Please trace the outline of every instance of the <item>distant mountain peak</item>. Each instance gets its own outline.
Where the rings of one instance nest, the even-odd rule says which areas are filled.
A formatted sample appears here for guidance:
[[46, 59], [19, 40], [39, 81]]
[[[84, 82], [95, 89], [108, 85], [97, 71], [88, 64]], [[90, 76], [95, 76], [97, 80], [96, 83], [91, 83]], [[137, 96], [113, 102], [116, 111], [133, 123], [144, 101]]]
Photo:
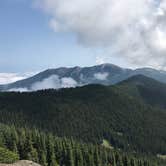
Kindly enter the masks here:
[[104, 64], [96, 65], [96, 66], [104, 68], [105, 67], [109, 67], [122, 68], [118, 66], [110, 63], [102, 63]]
[[35, 90], [34, 86], [42, 89], [53, 88], [57, 89], [61, 88], [72, 87], [81, 86], [89, 84], [95, 84], [112, 85], [118, 83], [131, 77], [137, 75], [136, 78], [141, 77], [140, 79], [144, 76], [146, 76], [157, 80], [161, 82], [166, 83], [166, 72], [164, 71], [160, 71], [155, 69], [147, 68], [142, 68], [134, 70], [120, 67], [110, 63], [104, 63], [104, 64], [88, 67], [81, 67], [77, 66], [73, 67], [61, 67], [53, 69], [48, 69], [32, 77], [19, 81], [6, 85], [4, 85], [0, 86], [0, 90], [6, 91], [11, 90], [18, 90], [23, 89], [28, 91]]

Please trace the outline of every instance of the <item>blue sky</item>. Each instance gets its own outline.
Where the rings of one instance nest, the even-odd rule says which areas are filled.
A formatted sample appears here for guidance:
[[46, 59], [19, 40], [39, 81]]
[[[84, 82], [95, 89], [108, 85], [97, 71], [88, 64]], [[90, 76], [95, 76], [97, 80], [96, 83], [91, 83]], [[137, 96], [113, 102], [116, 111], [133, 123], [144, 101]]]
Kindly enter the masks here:
[[[133, 68], [140, 67], [151, 67], [166, 70], [166, 64], [166, 0], [162, 0], [158, 1], [154, 0], [117, 0], [70, 0], [72, 1], [64, 0], [0, 0], [0, 73], [13, 73], [25, 75], [25, 73], [40, 71], [50, 68], [54, 68], [62, 66], [88, 66], [95, 65], [99, 63], [111, 63], [125, 67]], [[8, 74], [7, 78], [12, 75]], [[0, 84], [1, 82], [1, 74], [0, 76]]]
[[[63, 65], [76, 65], [76, 59], [78, 59], [78, 65], [82, 62], [84, 58], [83, 54], [87, 54], [87, 49], [82, 51], [75, 43], [75, 39], [71, 34], [55, 33], [49, 28], [48, 23], [48, 17], [38, 10], [32, 7], [32, 2], [23, 0], [2, 0], [0, 3], [0, 21], [1, 19], [0, 28], [0, 72], [23, 72], [27, 71], [40, 70], [52, 67], [55, 67]], [[79, 59], [75, 56], [76, 52], [80, 54]]]
[[0, 3], [0, 67], [0, 72], [21, 72], [38, 71], [43, 70], [49, 68], [63, 66], [77, 66], [75, 65], [87, 66], [96, 64], [96, 58], [100, 51], [82, 46], [83, 45], [78, 44], [76, 37], [73, 33], [62, 32], [56, 33], [50, 28], [48, 23], [50, 18], [51, 17], [40, 10], [33, 7], [33, 2], [30, 0], [1, 0]]

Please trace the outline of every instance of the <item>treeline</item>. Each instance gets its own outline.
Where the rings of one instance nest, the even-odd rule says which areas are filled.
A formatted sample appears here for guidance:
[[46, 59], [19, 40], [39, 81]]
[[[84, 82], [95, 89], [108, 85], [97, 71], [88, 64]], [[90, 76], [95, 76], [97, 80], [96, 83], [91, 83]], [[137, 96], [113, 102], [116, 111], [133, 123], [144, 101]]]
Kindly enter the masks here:
[[[51, 134], [46, 134], [35, 129], [31, 130], [23, 128], [20, 129], [13, 126], [9, 127], [0, 123], [0, 147], [8, 149], [18, 155], [20, 159], [32, 160], [33, 161], [39, 163], [44, 166], [158, 166], [157, 161], [154, 160], [150, 162], [148, 159], [134, 156], [135, 155], [124, 154], [121, 152], [113, 151], [108, 148], [103, 147], [100, 145], [87, 144], [83, 143], [79, 143], [72, 139], [60, 138], [56, 137]], [[1, 158], [3, 154], [1, 152], [0, 157], [0, 162], [2, 162]]]
[[56, 135], [60, 137], [74, 138], [74, 139], [88, 143], [92, 143], [97, 144], [104, 139], [108, 140], [114, 148], [118, 148], [124, 151], [135, 151], [141, 153], [148, 153], [166, 155], [166, 132], [165, 128], [166, 124], [166, 111], [163, 111], [157, 108], [153, 108], [139, 101], [132, 96], [130, 96], [117, 88], [97, 85], [91, 85], [73, 89], [51, 90], [27, 93], [0, 93], [0, 122], [6, 124], [13, 125], [20, 127], [36, 128]]

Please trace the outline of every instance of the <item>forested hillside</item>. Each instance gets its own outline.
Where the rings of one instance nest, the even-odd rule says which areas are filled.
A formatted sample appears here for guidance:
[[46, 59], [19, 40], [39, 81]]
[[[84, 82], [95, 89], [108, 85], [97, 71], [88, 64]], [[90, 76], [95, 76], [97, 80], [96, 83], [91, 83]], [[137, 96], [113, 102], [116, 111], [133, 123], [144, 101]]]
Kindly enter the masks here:
[[[150, 166], [165, 165], [161, 160], [157, 160], [154, 158], [148, 157], [144, 157], [134, 154], [124, 153], [120, 151], [115, 150], [111, 150], [110, 148], [99, 145], [80, 143], [71, 139], [64, 138], [60, 138], [56, 137], [49, 133], [46, 134], [35, 129], [30, 130], [26, 128], [15, 128], [14, 126], [10, 127], [2, 124], [0, 124], [0, 139], [1, 137], [0, 145], [4, 147], [0, 149], [0, 163], [5, 163], [3, 162], [10, 163], [15, 161], [18, 159], [17, 155], [21, 159], [31, 160], [35, 162], [39, 163], [44, 166]], [[8, 148], [9, 150], [1, 150]], [[4, 156], [6, 157], [4, 160]]]
[[124, 93], [117, 88], [98, 85], [90, 85], [85, 87], [69, 89], [41, 91], [29, 93], [0, 93], [0, 121], [6, 124], [14, 124], [17, 126], [34, 127], [51, 132], [59, 136], [74, 137], [72, 138], [87, 142], [98, 143], [105, 139], [109, 141], [114, 147], [125, 150], [129, 150], [141, 152], [150, 152], [155, 154], [159, 153], [166, 154], [166, 141], [165, 143], [166, 133], [165, 129], [166, 123], [166, 112], [162, 110], [145, 105], [144, 103]]
[[[146, 97], [142, 98], [137, 87], [146, 83], [149, 78], [140, 79], [139, 75], [138, 78], [134, 77], [127, 81], [118, 85], [113, 86], [91, 85], [75, 88], [56, 90], [46, 90], [26, 93], [4, 92], [0, 92], [0, 122], [2, 123], [0, 131], [1, 137], [0, 144], [6, 148], [19, 154], [21, 159], [30, 159], [45, 165], [54, 166], [52, 165], [79, 166], [104, 166], [111, 165], [126, 166], [142, 166], [140, 162], [145, 162], [144, 166], [151, 162], [155, 165], [157, 160], [151, 156], [164, 155], [166, 154], [166, 111], [158, 106], [154, 107], [146, 101]], [[111, 147], [101, 147], [103, 140], [107, 140]], [[157, 82], [150, 80], [154, 90], [157, 86]], [[121, 165], [117, 162], [124, 162]], [[154, 96], [149, 96], [149, 100]], [[13, 126], [8, 128], [6, 125]], [[106, 155], [109, 158], [105, 159]], [[112, 148], [115, 150], [113, 153]], [[133, 161], [136, 165], [132, 164]], [[126, 162], [129, 164], [124, 164]]]
[[147, 104], [149, 104], [154, 107], [158, 107], [161, 108], [166, 109], [166, 84], [160, 82], [148, 77], [146, 77], [142, 75], [136, 75], [138, 76], [134, 76], [124, 81], [120, 82], [117, 86], [118, 89], [119, 87], [119, 90], [124, 92], [125, 93], [134, 97], [137, 97], [137, 99], [140, 99]]

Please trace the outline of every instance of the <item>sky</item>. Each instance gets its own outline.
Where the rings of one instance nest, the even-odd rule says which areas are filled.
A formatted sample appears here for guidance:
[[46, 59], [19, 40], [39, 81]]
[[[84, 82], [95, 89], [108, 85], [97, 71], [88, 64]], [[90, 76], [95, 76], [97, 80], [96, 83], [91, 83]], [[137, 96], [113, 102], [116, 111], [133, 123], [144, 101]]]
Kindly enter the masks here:
[[54, 68], [62, 66], [90, 66], [103, 63], [112, 63], [124, 67], [132, 68], [141, 67], [150, 67], [166, 70], [166, 0], [99, 0], [13, 0], [1, 0], [0, 3], [0, 84], [11, 82], [28, 77], [36, 73], [49, 68]]

